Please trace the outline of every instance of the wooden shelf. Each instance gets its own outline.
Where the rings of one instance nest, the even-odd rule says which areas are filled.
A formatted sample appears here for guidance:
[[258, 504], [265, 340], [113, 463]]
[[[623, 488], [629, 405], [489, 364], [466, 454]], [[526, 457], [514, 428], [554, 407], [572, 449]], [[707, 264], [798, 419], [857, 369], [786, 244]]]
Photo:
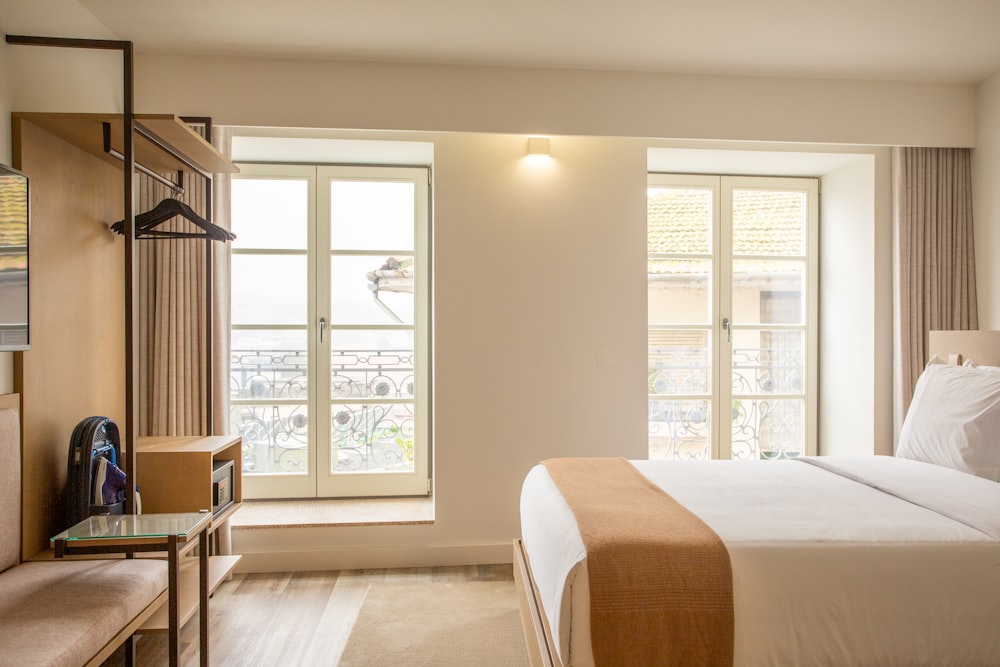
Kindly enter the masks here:
[[145, 437], [138, 437], [136, 446], [137, 478], [144, 513], [194, 512], [212, 509], [212, 485], [213, 461], [234, 461], [232, 497], [234, 506], [223, 509], [215, 518], [214, 524], [220, 523], [238, 508], [242, 499], [242, 438], [237, 436]]
[[174, 453], [189, 452], [195, 452], [216, 454], [240, 441], [241, 436], [235, 436], [214, 435], [212, 436], [140, 436], [137, 445], [140, 451], [155, 452], [170, 452]]
[[[123, 116], [118, 114], [25, 113], [14, 112], [11, 117], [14, 122], [20, 119], [27, 121], [101, 159], [120, 168], [124, 162], [104, 152], [103, 123], [109, 123], [111, 127], [111, 147], [120, 153], [123, 153]], [[239, 169], [213, 146], [193, 130], [177, 116], [168, 114], [135, 114], [135, 121], [174, 149], [187, 157], [196, 166], [206, 173], [238, 173]], [[135, 161], [157, 173], [166, 173], [190, 170], [184, 163], [172, 157], [140, 134], [135, 133]]]
[[[182, 626], [198, 611], [199, 601], [199, 566], [197, 557], [183, 557], [180, 563], [178, 584], [180, 625]], [[238, 555], [220, 556], [209, 557], [209, 595], [213, 594], [218, 587], [232, 572], [242, 557]], [[166, 633], [168, 629], [169, 606], [165, 603], [135, 632], [140, 633]]]

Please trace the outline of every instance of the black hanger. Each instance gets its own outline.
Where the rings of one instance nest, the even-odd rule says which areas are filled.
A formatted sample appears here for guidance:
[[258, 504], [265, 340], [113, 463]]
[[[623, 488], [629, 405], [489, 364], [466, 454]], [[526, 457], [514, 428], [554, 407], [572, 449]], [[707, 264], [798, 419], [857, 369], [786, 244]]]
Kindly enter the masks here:
[[[199, 215], [188, 205], [174, 198], [167, 198], [162, 201], [153, 209], [135, 216], [136, 239], [151, 238], [205, 238], [221, 241], [228, 241], [236, 239], [236, 235], [210, 222]], [[156, 230], [155, 227], [179, 215], [180, 215], [204, 231], [200, 233], [194, 233]], [[124, 235], [124, 219], [111, 225], [111, 229], [117, 233]]]

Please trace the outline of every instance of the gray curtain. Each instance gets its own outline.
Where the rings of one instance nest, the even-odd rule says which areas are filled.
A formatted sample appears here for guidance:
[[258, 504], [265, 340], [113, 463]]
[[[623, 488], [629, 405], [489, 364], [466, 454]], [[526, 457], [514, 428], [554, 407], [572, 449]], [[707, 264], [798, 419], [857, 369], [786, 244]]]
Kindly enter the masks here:
[[894, 150], [894, 210], [897, 246], [897, 349], [896, 418], [897, 432], [912, 398], [914, 386], [927, 360], [927, 343], [929, 330], [962, 330], [978, 328], [972, 210], [971, 148], [919, 148], [905, 147]]
[[[229, 244], [198, 239], [137, 240], [139, 357], [139, 436], [178, 436], [228, 433], [229, 273]], [[207, 218], [206, 184], [202, 176], [186, 175], [183, 194], [177, 194], [148, 176], [139, 175], [136, 212], [148, 211], [168, 196], [186, 203], [200, 215]], [[208, 387], [206, 336], [206, 269], [205, 254], [212, 251], [213, 294], [212, 387]], [[212, 223], [228, 228], [228, 179], [216, 175], [212, 185]], [[195, 227], [181, 216], [159, 225], [159, 230], [198, 231]], [[213, 142], [228, 155], [229, 133], [213, 128]], [[206, 399], [211, 394], [214, 428], [210, 428]]]

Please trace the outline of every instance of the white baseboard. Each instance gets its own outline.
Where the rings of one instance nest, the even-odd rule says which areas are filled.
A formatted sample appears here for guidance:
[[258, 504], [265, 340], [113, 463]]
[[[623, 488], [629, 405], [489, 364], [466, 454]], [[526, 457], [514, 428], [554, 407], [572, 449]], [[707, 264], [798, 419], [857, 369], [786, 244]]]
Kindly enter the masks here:
[[405, 568], [482, 564], [500, 564], [512, 562], [512, 551], [509, 543], [480, 545], [354, 548], [313, 551], [283, 551], [241, 553], [242, 558], [235, 571], [240, 573], [286, 572], [353, 569]]

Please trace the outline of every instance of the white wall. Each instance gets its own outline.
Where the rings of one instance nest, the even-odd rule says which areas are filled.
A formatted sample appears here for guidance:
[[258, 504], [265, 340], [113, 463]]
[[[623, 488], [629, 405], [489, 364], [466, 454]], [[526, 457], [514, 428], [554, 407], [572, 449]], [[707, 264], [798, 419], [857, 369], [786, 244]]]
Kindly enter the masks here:
[[595, 71], [353, 63], [304, 60], [175, 57], [147, 54], [137, 56], [137, 110], [155, 114], [167, 109], [211, 115], [219, 124], [300, 127], [567, 134], [579, 135], [895, 145], [971, 146], [975, 138], [975, 90], [973, 86], [859, 81], [725, 77]]
[[[7, 71], [10, 93], [10, 111], [122, 112], [122, 69], [120, 52], [12, 45], [2, 42], [0, 46], [8, 63]], [[118, 39], [86, 9], [74, 0], [6, 0], [0, 3], [0, 30], [3, 34], [90, 39]]]
[[436, 349], [434, 383], [435, 523], [430, 526], [235, 532], [234, 547], [246, 556], [246, 568], [349, 566], [478, 562], [510, 559], [510, 540], [519, 533], [517, 511], [520, 483], [530, 466], [547, 457], [566, 455], [615, 455], [636, 458], [645, 457], [645, 145], [635, 140], [557, 136], [552, 139], [552, 161], [540, 164], [526, 160], [523, 135], [449, 133], [420, 135], [435, 142], [434, 292]]
[[825, 455], [857, 455], [892, 452], [891, 390], [891, 345], [873, 334], [886, 328], [887, 322], [879, 315], [887, 311], [891, 317], [891, 276], [886, 275], [885, 267], [891, 264], [891, 223], [885, 210], [878, 210], [876, 192], [887, 193], [891, 182], [889, 149], [884, 149], [822, 176], [820, 228], [820, 403], [819, 452]]
[[[645, 456], [645, 180], [648, 146], [668, 138], [866, 144], [971, 145], [975, 137], [974, 89], [969, 86], [765, 79], [492, 68], [443, 67], [228, 58], [201, 59], [146, 55], [137, 58], [137, 112], [211, 116], [217, 124], [407, 130], [434, 142], [435, 377], [436, 519], [434, 525], [238, 531], [233, 540], [248, 569], [309, 568], [480, 562], [510, 559], [510, 540], [519, 533], [516, 496], [527, 467], [545, 457], [561, 455]], [[859, 334], [875, 360], [891, 357], [891, 328], [880, 317], [889, 270], [883, 239], [888, 222], [888, 193], [876, 180], [870, 284], [863, 284], [874, 330]], [[54, 93], [44, 77], [18, 75], [16, 98], [21, 109], [36, 110], [72, 101], [76, 111], [94, 111], [84, 102]], [[523, 158], [527, 133], [551, 133], [553, 161], [545, 170], [529, 169]], [[890, 380], [872, 369], [875, 432], [883, 417], [878, 397], [888, 392]]]
[[[436, 523], [429, 527], [239, 531], [233, 540], [251, 568], [346, 566], [478, 560], [506, 557], [508, 539], [518, 534], [515, 499], [526, 468], [546, 456], [593, 454], [645, 456], [644, 151], [663, 141], [626, 138], [630, 136], [788, 141], [838, 142], [969, 146], [973, 137], [973, 98], [969, 87], [684, 77], [653, 75], [219, 59], [206, 60], [147, 56], [139, 59], [138, 110], [208, 114], [219, 124], [427, 130], [435, 143]], [[834, 394], [824, 408], [861, 416], [859, 438], [838, 438], [833, 426], [845, 422], [829, 415], [823, 443], [833, 451], [873, 451], [875, 439], [891, 433], [891, 316], [888, 181], [888, 150], [876, 155], [859, 194], [850, 194], [864, 167], [833, 174], [833, 187], [847, 194], [836, 215], [864, 234], [867, 259], [860, 274], [833, 273], [827, 287], [858, 288], [867, 309], [862, 317], [842, 320], [853, 325], [842, 349], [827, 350], [826, 364], [856, 368], [858, 353], [870, 362], [867, 373], [850, 379], [864, 391]], [[525, 133], [553, 132], [554, 172], [529, 178], [519, 171]], [[729, 142], [730, 149], [762, 147]], [[436, 134], [444, 129], [476, 134]]]
[[1000, 178], [1000, 72], [978, 86], [977, 118], [978, 122], [976, 146], [973, 156], [973, 174], [974, 228], [976, 259], [976, 271], [980, 329], [1000, 329], [1000, 188], [997, 183]]

